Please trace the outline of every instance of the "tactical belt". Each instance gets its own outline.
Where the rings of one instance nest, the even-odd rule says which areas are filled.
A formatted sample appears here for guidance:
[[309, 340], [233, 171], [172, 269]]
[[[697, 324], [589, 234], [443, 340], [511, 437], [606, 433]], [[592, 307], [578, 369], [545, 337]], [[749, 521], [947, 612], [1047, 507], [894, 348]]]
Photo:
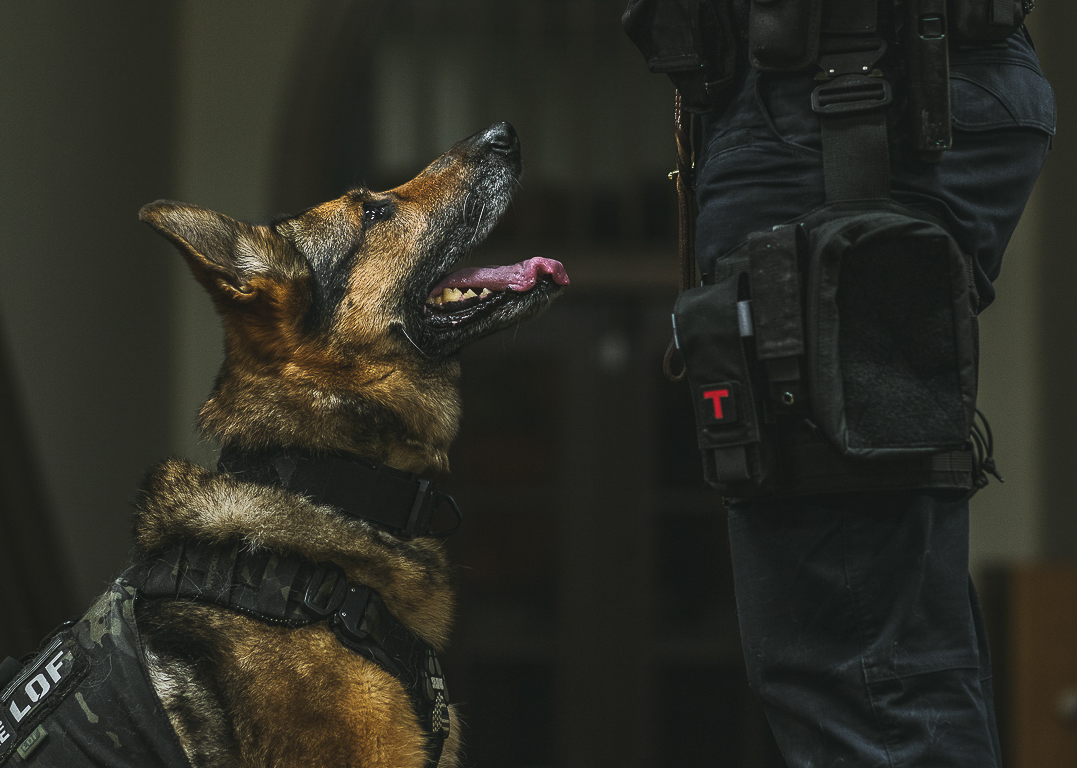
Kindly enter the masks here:
[[[923, 161], [937, 160], [950, 143], [946, 6], [944, 0], [908, 0], [905, 21], [879, 18], [879, 4], [858, 0], [805, 0], [796, 4], [752, 4], [748, 55], [754, 67], [780, 72], [819, 66], [810, 105], [820, 124], [825, 204], [796, 220], [748, 236], [744, 243], [720, 257], [702, 287], [683, 292], [674, 309], [675, 339], [686, 361], [706, 479], [734, 500], [863, 490], [934, 489], [964, 493], [986, 485], [986, 473], [997, 475], [987, 440], [975, 423], [975, 298], [967, 257], [939, 221], [891, 201], [888, 112], [894, 96], [879, 66], [888, 61], [908, 68], [913, 145]], [[802, 20], [817, 44], [806, 49], [780, 45], [793, 26], [767, 23], [768, 15], [795, 10], [809, 13]], [[899, 56], [889, 56], [884, 30], [903, 26], [909, 34]], [[878, 351], [892, 343], [899, 348], [892, 361]], [[889, 400], [878, 399], [884, 384]]]

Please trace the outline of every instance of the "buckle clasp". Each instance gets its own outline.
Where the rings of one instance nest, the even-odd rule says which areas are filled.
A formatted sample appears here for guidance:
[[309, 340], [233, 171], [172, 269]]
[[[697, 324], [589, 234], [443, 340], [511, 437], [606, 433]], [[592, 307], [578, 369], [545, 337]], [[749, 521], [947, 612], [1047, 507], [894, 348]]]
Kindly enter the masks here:
[[303, 606], [309, 611], [320, 618], [325, 618], [337, 612], [346, 598], [348, 585], [344, 574], [338, 567], [327, 564], [322, 564], [317, 567], [308, 584], [303, 599]]
[[822, 83], [813, 90], [811, 97], [812, 110], [819, 115], [848, 115], [873, 111], [884, 108], [892, 102], [892, 92], [889, 84], [884, 78], [849, 74]]

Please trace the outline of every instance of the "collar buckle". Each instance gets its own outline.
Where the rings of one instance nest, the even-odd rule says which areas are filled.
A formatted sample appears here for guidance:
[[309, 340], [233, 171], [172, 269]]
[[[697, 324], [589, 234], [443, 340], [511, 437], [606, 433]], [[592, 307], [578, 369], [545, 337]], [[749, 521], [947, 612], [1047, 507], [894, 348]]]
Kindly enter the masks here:
[[[407, 523], [401, 534], [409, 539], [419, 535], [427, 535], [439, 538], [444, 538], [456, 532], [462, 524], [462, 514], [456, 502], [450, 495], [439, 492], [433, 482], [420, 478], [416, 480], [418, 487], [414, 503]], [[446, 505], [455, 518], [455, 522], [451, 527], [437, 530], [433, 529], [433, 518], [438, 508]]]

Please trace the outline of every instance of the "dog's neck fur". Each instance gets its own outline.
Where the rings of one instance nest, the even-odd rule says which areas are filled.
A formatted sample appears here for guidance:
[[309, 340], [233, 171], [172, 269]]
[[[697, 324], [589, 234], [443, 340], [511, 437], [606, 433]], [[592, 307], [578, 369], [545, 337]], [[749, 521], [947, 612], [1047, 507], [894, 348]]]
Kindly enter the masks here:
[[[276, 371], [258, 372], [250, 366], [237, 366], [227, 357], [212, 394], [200, 412], [199, 425], [203, 435], [220, 443], [250, 450], [292, 447], [318, 452], [345, 451], [372, 462], [415, 473], [443, 473], [448, 471], [448, 449], [457, 432], [460, 413], [458, 384], [459, 363], [447, 360], [417, 382], [389, 366], [375, 372], [356, 373], [352, 386], [325, 391], [312, 388], [307, 381], [291, 384]], [[427, 405], [434, 397], [441, 407], [435, 408]], [[363, 390], [379, 395], [364, 398]]]
[[453, 608], [448, 562], [440, 540], [432, 538], [400, 539], [360, 520], [335, 513], [285, 489], [244, 481], [230, 475], [213, 472], [185, 461], [172, 460], [159, 465], [148, 474], [136, 505], [135, 540], [138, 553], [144, 557], [193, 540], [213, 547], [241, 542], [254, 549], [296, 554], [314, 562], [331, 562], [341, 567], [350, 580], [376, 588], [394, 614], [435, 647], [442, 648], [448, 637]]

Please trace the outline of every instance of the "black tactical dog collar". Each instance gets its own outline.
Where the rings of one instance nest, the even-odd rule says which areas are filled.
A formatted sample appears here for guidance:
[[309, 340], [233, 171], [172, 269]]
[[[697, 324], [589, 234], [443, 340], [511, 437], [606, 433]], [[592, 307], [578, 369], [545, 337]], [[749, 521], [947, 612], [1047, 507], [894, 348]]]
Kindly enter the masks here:
[[[222, 450], [217, 468], [242, 480], [281, 487], [310, 497], [314, 503], [336, 507], [347, 515], [377, 524], [399, 537], [408, 539], [418, 536], [444, 537], [455, 532], [462, 522], [462, 514], [452, 497], [438, 491], [435, 484], [414, 474], [367, 462], [355, 455], [344, 453], [317, 454], [293, 449], [280, 449], [262, 452], [249, 452], [226, 446]], [[455, 524], [448, 528], [437, 530], [432, 529], [435, 512], [444, 504], [455, 517]]]

